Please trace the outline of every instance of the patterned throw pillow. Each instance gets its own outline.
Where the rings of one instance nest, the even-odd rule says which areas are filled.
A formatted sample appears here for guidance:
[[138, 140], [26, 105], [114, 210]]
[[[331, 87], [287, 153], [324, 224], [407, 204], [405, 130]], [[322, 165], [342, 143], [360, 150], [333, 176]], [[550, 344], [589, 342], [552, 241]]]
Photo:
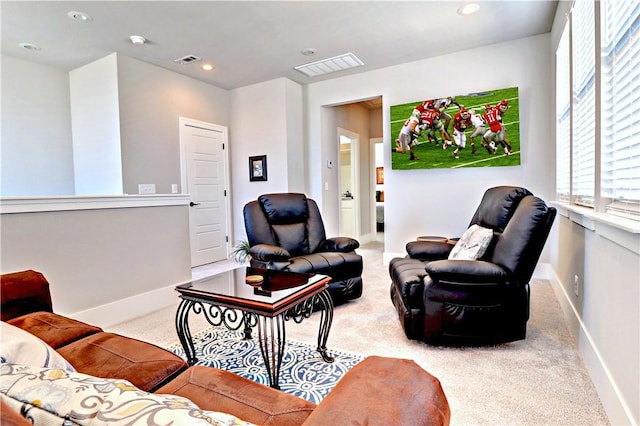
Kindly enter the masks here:
[[483, 256], [490, 244], [493, 238], [493, 232], [491, 229], [482, 227], [475, 224], [467, 229], [450, 253], [448, 259], [453, 260], [477, 260]]
[[60, 369], [68, 371], [75, 371], [74, 367], [63, 357], [46, 343], [39, 338], [26, 331], [0, 320], [0, 362], [4, 363], [7, 362], [17, 364], [21, 364]]
[[62, 424], [76, 424], [88, 426], [99, 425], [107, 425], [112, 426], [138, 424], [155, 425], [172, 425], [243, 426], [252, 425], [229, 414], [202, 410], [190, 400], [176, 395], [150, 393], [139, 390], [126, 380], [116, 379], [105, 379], [75, 372], [4, 363], [0, 367], [0, 398], [13, 409], [33, 420], [35, 425]]

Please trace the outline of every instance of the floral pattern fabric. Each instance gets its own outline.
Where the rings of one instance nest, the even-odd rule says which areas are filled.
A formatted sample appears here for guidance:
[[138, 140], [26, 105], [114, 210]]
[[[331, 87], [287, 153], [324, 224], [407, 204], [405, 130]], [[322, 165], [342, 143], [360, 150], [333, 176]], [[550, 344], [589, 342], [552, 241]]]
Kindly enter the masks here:
[[229, 414], [202, 410], [190, 400], [179, 396], [163, 394], [153, 394], [139, 390], [126, 380], [100, 378], [70, 371], [5, 363], [0, 365], [0, 397], [10, 406], [37, 425], [46, 425], [53, 424], [93, 426], [107, 424], [111, 426], [136, 424], [159, 425], [252, 425]]

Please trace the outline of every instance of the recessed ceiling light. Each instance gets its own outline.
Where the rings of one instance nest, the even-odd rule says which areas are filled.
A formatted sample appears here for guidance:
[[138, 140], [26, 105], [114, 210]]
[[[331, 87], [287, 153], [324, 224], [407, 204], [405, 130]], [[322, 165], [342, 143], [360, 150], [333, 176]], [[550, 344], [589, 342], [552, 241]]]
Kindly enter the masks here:
[[19, 46], [26, 50], [37, 51], [41, 50], [42, 49], [38, 46], [30, 43], [19, 43]]
[[215, 69], [215, 66], [211, 64], [204, 64], [200, 67], [204, 70], [207, 71], [211, 71]]
[[136, 35], [131, 35], [130, 38], [131, 42], [136, 45], [141, 45], [145, 43], [146, 41], [146, 39], [144, 37]]
[[67, 13], [68, 17], [78, 22], [86, 22], [92, 20], [91, 16], [83, 12], [77, 11], [71, 11]]
[[477, 3], [468, 3], [458, 9], [458, 14], [463, 15], [469, 15], [475, 13], [480, 9], [480, 5]]

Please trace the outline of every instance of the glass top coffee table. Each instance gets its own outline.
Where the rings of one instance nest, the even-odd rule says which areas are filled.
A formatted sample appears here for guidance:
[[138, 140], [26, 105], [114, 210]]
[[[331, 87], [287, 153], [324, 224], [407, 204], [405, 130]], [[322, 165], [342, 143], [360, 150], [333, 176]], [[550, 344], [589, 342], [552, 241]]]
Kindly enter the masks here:
[[203, 314], [210, 324], [216, 326], [223, 325], [232, 330], [243, 329], [245, 339], [252, 339], [252, 328], [257, 327], [259, 344], [269, 378], [271, 387], [279, 389], [278, 378], [286, 343], [285, 321], [292, 320], [297, 323], [310, 316], [316, 306], [322, 309], [318, 337], [318, 351], [325, 362], [333, 362], [333, 358], [327, 352], [326, 344], [333, 317], [333, 303], [328, 291], [328, 284], [331, 278], [325, 275], [315, 274], [306, 274], [248, 267], [241, 267], [222, 273], [179, 285], [175, 288], [180, 294], [181, 301], [176, 312], [176, 330], [190, 366], [198, 362], [188, 322], [189, 313]]

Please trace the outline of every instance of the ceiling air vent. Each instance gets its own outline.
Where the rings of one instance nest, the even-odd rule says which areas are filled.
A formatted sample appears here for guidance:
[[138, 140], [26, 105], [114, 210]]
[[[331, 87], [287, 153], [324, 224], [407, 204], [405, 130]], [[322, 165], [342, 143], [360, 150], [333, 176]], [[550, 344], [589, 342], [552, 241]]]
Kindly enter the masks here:
[[339, 71], [361, 66], [365, 65], [354, 53], [348, 53], [337, 56], [293, 67], [293, 68], [309, 77], [314, 77], [320, 75]]
[[177, 59], [174, 61], [180, 64], [187, 64], [199, 61], [202, 59], [198, 57], [193, 55], [187, 55], [187, 56]]

